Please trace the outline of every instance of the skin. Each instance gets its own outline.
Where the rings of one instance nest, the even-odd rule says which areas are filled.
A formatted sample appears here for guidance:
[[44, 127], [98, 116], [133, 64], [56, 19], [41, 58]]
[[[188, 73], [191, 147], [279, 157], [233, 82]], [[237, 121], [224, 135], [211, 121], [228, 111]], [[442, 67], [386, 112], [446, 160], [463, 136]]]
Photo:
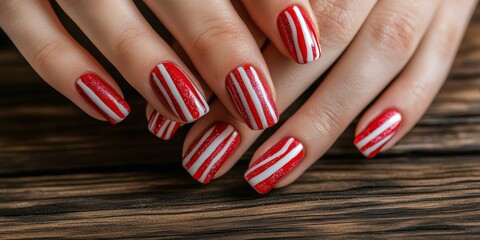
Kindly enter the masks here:
[[[132, 1], [125, 0], [115, 1], [102, 0], [98, 1], [82, 0], [57, 0], [58, 4], [123, 76], [156, 110], [169, 119], [181, 122], [158, 98], [149, 83], [150, 72], [158, 64], [164, 62], [172, 62], [179, 66], [204, 95], [208, 95], [202, 88], [203, 82], [211, 89], [237, 119], [242, 120], [225, 87], [225, 78], [230, 71], [243, 64], [255, 66], [263, 78], [274, 99], [276, 94], [268, 68], [254, 38], [230, 2], [209, 0], [194, 2], [186, 0], [144, 1], [181, 44], [204, 81], [199, 81], [173, 50], [153, 29], [143, 17]], [[28, 0], [10, 0], [2, 2], [0, 9], [0, 27], [4, 30], [27, 60], [45, 81], [72, 101], [88, 114], [97, 119], [105, 120], [92, 106], [88, 105], [74, 89], [74, 83], [83, 72], [95, 72], [121, 94], [121, 90], [112, 78], [89, 53], [76, 42], [63, 28], [47, 0], [32, 1]], [[274, 13], [280, 11], [283, 6], [298, 5], [311, 13], [309, 2], [300, 0], [286, 0], [277, 4], [271, 3], [262, 6], [262, 10]], [[276, 18], [264, 17], [257, 20], [265, 24], [275, 25]], [[226, 50], [216, 51], [220, 48]]]
[[[320, 41], [323, 45], [325, 57], [320, 61], [304, 67], [293, 64], [289, 61], [280, 57], [280, 53], [271, 44], [265, 47], [263, 53], [271, 72], [278, 95], [283, 97], [277, 101], [280, 112], [284, 111], [303, 91], [330, 67], [331, 71], [312, 95], [285, 123], [258, 148], [252, 157], [252, 161], [257, 159], [272, 146], [285, 137], [294, 137], [304, 144], [306, 153], [302, 162], [280, 181], [275, 187], [284, 187], [294, 181], [324, 154], [351, 122], [364, 110], [356, 129], [356, 134], [362, 131], [370, 121], [388, 108], [396, 108], [403, 114], [403, 121], [396, 135], [384, 146], [383, 151], [387, 150], [402, 138], [416, 123], [424, 113], [444, 82], [446, 78], [475, 5], [476, 1], [465, 1], [459, 2], [454, 0], [434, 1], [362, 1], [312, 2], [313, 10], [319, 23], [336, 18], [337, 29], [345, 29], [332, 36], [329, 26], [319, 26], [320, 33], [324, 30], [327, 34], [320, 34]], [[230, 169], [260, 134], [246, 128], [232, 117], [225, 117], [226, 112], [220, 104], [214, 102], [210, 114], [196, 123], [190, 131], [185, 140], [184, 149], [188, 148], [194, 139], [208, 126], [220, 120], [230, 122], [240, 133], [242, 140], [237, 150], [217, 173], [216, 177], [220, 177]], [[458, 12], [465, 13], [458, 18]], [[338, 28], [339, 23], [344, 27]]]
[[[98, 48], [115, 66], [125, 78], [147, 101], [147, 119], [154, 108], [167, 118], [179, 121], [156, 97], [148, 82], [150, 72], [155, 65], [166, 60], [178, 64], [209, 99], [213, 94], [218, 97], [211, 101], [209, 113], [197, 121], [185, 139], [184, 152], [205, 128], [218, 121], [229, 122], [240, 133], [241, 141], [239, 146], [217, 173], [215, 177], [220, 177], [232, 167], [262, 132], [251, 130], [244, 124], [226, 91], [224, 80], [227, 73], [240, 64], [249, 63], [259, 69], [276, 101], [279, 112], [283, 111], [326, 71], [331, 69], [323, 81], [310, 97], [252, 156], [253, 162], [278, 141], [286, 137], [295, 137], [304, 144], [306, 153], [303, 160], [275, 186], [283, 187], [294, 181], [323, 155], [350, 123], [363, 111], [356, 128], [356, 135], [382, 112], [389, 108], [399, 109], [404, 119], [397, 133], [382, 149], [387, 150], [402, 138], [416, 123], [424, 113], [445, 80], [477, 0], [458, 1], [454, 0], [429, 1], [323, 0], [254, 1], [212, 2], [208, 4], [181, 0], [167, 0], [162, 2], [150, 0], [144, 1], [179, 41], [171, 47], [156, 34], [130, 1], [78, 1], [58, 0], [59, 4]], [[119, 87], [99, 63], [64, 30], [47, 1], [14, 0], [5, 2], [0, 8], [0, 25], [36, 71], [51, 85], [90, 115], [98, 119], [104, 118], [84, 101], [74, 89], [74, 82], [83, 72], [92, 71], [99, 75], [120, 93]], [[284, 8], [295, 4], [302, 6], [313, 21], [324, 51], [321, 60], [305, 65], [299, 65], [293, 62], [276, 29], [276, 17]]]

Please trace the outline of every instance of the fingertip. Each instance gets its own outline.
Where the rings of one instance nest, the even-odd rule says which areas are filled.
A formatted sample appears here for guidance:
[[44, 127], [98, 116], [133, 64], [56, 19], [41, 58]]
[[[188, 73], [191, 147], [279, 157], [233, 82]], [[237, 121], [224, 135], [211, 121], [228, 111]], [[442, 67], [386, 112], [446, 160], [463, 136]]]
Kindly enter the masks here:
[[264, 74], [258, 72], [256, 68], [250, 65], [241, 65], [230, 72], [226, 79], [226, 85], [229, 95], [242, 119], [252, 130], [263, 130], [277, 123], [279, 119], [278, 111], [274, 100], [272, 96], [272, 92], [270, 89], [274, 87], [266, 85], [272, 85], [266, 82]]
[[130, 107], [120, 94], [104, 80], [96, 74], [92, 72], [86, 72], [79, 77], [75, 82], [75, 86], [77, 91], [85, 101], [87, 101], [91, 107], [95, 108], [109, 123], [116, 124], [125, 119], [130, 114]]
[[209, 183], [214, 177], [225, 161], [227, 161], [237, 148], [240, 143], [240, 135], [236, 129], [231, 124], [224, 122], [216, 122], [211, 125], [200, 134], [188, 148], [182, 158], [182, 165], [189, 174], [198, 181], [204, 184]]
[[388, 145], [392, 139], [398, 131], [402, 123], [403, 119], [401, 112], [395, 108], [388, 108], [388, 109], [381, 111], [381, 113], [377, 115], [365, 115], [365, 119], [374, 119], [369, 122], [364, 121], [369, 124], [364, 127], [358, 129], [361, 129], [355, 137], [353, 143], [357, 148], [365, 157], [370, 159], [375, 157], [381, 150], [386, 149], [392, 145]]
[[293, 137], [285, 137], [272, 146], [257, 159], [253, 161], [247, 170], [244, 176], [246, 180], [255, 190], [261, 194], [264, 194], [277, 187], [279, 182], [289, 175], [294, 168], [302, 161], [305, 155], [305, 150], [304, 146], [300, 141]]
[[312, 23], [312, 19], [302, 6], [298, 5], [291, 5], [280, 12], [277, 18], [277, 28], [282, 40], [292, 59], [299, 64], [305, 64], [310, 63], [320, 58], [321, 54], [321, 49], [314, 23]]

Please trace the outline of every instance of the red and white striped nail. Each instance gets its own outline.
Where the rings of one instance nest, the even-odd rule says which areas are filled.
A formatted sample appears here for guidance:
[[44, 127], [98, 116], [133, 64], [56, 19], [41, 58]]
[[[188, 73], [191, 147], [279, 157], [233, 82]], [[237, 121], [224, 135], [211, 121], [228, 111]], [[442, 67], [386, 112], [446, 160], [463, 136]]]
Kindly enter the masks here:
[[402, 115], [396, 109], [391, 109], [386, 111], [379, 116], [374, 120], [359, 134], [354, 138], [354, 143], [361, 153], [368, 158], [372, 158], [377, 155], [385, 144], [395, 135], [401, 124], [402, 120]]
[[242, 117], [249, 127], [254, 130], [260, 130], [265, 129], [277, 123], [279, 119], [276, 105], [272, 98], [271, 94], [265, 86], [263, 79], [262, 80], [253, 66], [245, 65], [237, 68], [229, 73], [226, 80], [226, 86], [236, 106]]
[[175, 133], [181, 125], [181, 123], [167, 119], [154, 109], [149, 119], [148, 128], [150, 132], [159, 138], [163, 139], [164, 140], [169, 140]]
[[151, 73], [150, 84], [164, 104], [170, 108], [173, 113], [185, 122], [191, 122], [203, 116], [209, 111], [209, 107], [204, 96], [190, 80], [183, 71], [178, 68], [175, 64], [168, 62], [157, 65]]
[[265, 194], [275, 187], [277, 183], [293, 169], [303, 158], [305, 152], [302, 143], [292, 137], [290, 137], [282, 140], [272, 147], [257, 160], [251, 164], [251, 165], [247, 170], [244, 176], [250, 185], [260, 194]]
[[194, 143], [187, 151], [184, 156], [182, 163], [184, 167], [195, 179], [204, 184], [209, 183], [213, 178], [218, 170], [228, 158], [235, 150], [239, 144], [240, 140], [239, 134], [234, 127], [227, 123], [219, 122], [214, 125], [200, 135]]
[[282, 39], [294, 60], [298, 63], [303, 64], [312, 62], [318, 59], [321, 55], [321, 49], [313, 25], [311, 21], [303, 9], [295, 5], [287, 8], [281, 12], [277, 19], [277, 26]]
[[78, 92], [112, 124], [116, 124], [126, 118], [130, 112], [130, 108], [128, 104], [111, 86], [98, 76], [93, 73], [84, 73], [76, 82], [76, 88]]

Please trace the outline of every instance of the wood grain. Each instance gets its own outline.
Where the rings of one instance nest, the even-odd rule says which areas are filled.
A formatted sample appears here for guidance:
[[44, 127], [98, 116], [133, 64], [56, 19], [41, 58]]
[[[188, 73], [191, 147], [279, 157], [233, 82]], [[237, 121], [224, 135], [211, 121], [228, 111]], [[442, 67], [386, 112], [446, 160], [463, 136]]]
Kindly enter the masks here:
[[[480, 239], [480, 12], [477, 11], [462, 46], [449, 79], [424, 118], [395, 148], [373, 160], [364, 160], [352, 145], [352, 126], [347, 130], [328, 153], [292, 185], [264, 196], [257, 195], [243, 179], [242, 175], [253, 152], [249, 150], [235, 168], [225, 176], [206, 186], [197, 183], [181, 168], [180, 157], [181, 142], [189, 127], [185, 128], [170, 142], [159, 141], [148, 133], [144, 116], [144, 102], [129, 86], [123, 86], [132, 105], [132, 116], [116, 127], [92, 120], [44, 83], [9, 43], [0, 49], [0, 239], [33, 238], [152, 238], [233, 239], [298, 237], [303, 238], [397, 238], [420, 239], [426, 238], [455, 239]], [[252, 149], [265, 139], [265, 134]]]

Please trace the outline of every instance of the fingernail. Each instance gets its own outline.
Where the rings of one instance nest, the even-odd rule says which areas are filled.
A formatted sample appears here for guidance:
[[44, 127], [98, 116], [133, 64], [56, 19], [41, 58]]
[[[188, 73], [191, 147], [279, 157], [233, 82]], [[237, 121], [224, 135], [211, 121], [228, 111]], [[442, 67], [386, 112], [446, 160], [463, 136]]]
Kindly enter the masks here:
[[159, 64], [155, 67], [151, 74], [150, 82], [153, 89], [164, 104], [170, 108], [173, 113], [185, 122], [191, 122], [203, 116], [209, 111], [209, 107], [203, 94], [198, 89], [176, 65], [172, 63], [167, 62]]
[[184, 167], [195, 179], [204, 184], [209, 183], [215, 175], [218, 170], [228, 158], [235, 150], [239, 144], [240, 140], [239, 134], [234, 127], [227, 123], [219, 122], [214, 125], [200, 135], [194, 143], [186, 152], [182, 162]]
[[303, 64], [312, 62], [318, 59], [321, 55], [321, 51], [317, 36], [311, 21], [303, 9], [295, 5], [287, 8], [281, 12], [277, 19], [277, 26], [282, 39], [294, 60], [298, 63]]
[[181, 125], [181, 123], [167, 119], [154, 109], [149, 119], [148, 128], [150, 132], [159, 138], [163, 139], [164, 140], [169, 140], [175, 133]]
[[276, 105], [272, 98], [271, 94], [266, 88], [263, 80], [259, 76], [255, 68], [249, 65], [245, 65], [237, 68], [229, 73], [226, 80], [226, 86], [240, 114], [249, 127], [254, 130], [260, 130], [265, 129], [277, 123], [278, 121], [278, 113]]
[[76, 82], [76, 88], [79, 93], [99, 112], [112, 124], [116, 124], [118, 123], [127, 117], [130, 111], [130, 108], [128, 104], [111, 86], [98, 76], [93, 73], [84, 73]]
[[362, 154], [368, 158], [372, 158], [379, 153], [382, 148], [396, 133], [402, 121], [401, 113], [394, 109], [391, 109], [386, 111], [380, 115], [375, 119], [359, 134], [355, 137], [354, 142], [355, 146], [359, 149]]
[[282, 140], [273, 146], [248, 168], [244, 176], [250, 185], [260, 194], [265, 194], [275, 187], [277, 183], [295, 167], [303, 158], [305, 152], [302, 143], [292, 137], [290, 137]]

